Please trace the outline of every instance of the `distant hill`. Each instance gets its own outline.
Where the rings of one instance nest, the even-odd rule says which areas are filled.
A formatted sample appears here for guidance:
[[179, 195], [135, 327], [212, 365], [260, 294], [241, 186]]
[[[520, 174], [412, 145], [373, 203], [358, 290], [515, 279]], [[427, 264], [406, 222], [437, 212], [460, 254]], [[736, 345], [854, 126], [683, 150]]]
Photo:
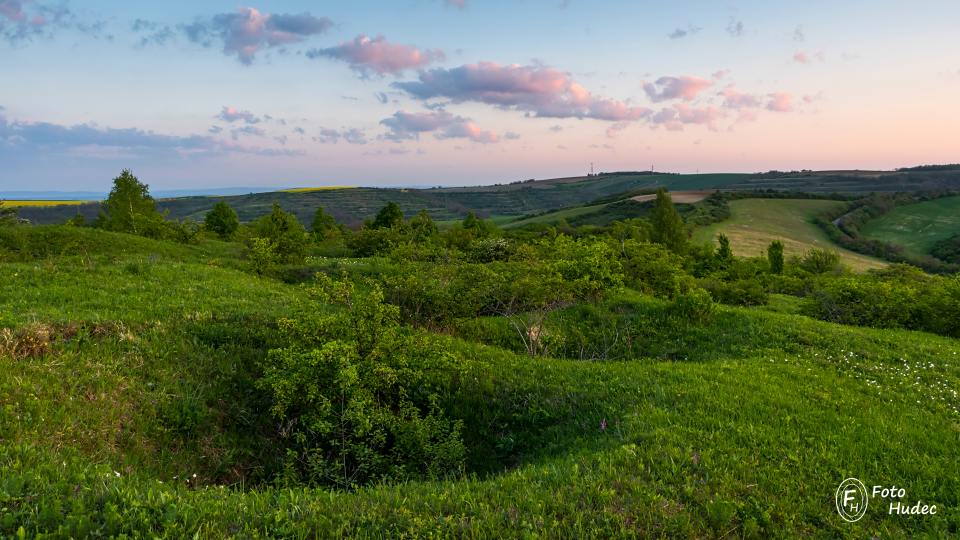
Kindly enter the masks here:
[[[960, 188], [960, 169], [921, 168], [894, 171], [773, 171], [755, 174], [734, 173], [689, 175], [643, 172], [601, 173], [597, 175], [526, 181], [485, 186], [434, 188], [382, 188], [366, 187], [331, 189], [303, 189], [217, 196], [192, 196], [161, 199], [158, 205], [173, 218], [200, 220], [217, 201], [224, 200], [234, 207], [242, 220], [248, 221], [266, 213], [274, 202], [296, 215], [305, 223], [309, 223], [317, 207], [322, 206], [340, 221], [356, 226], [391, 201], [397, 203], [408, 216], [425, 209], [439, 221], [460, 219], [472, 211], [483, 217], [500, 218], [539, 214], [663, 186], [671, 190], [767, 190], [818, 193], [865, 193], [877, 191], [933, 191]], [[98, 202], [76, 206], [21, 209], [20, 215], [36, 223], [59, 223], [79, 213], [93, 220], [99, 211]]]
[[[158, 206], [173, 218], [200, 220], [215, 203], [222, 200], [228, 202], [237, 212], [241, 220], [248, 221], [268, 212], [274, 201], [296, 215], [305, 223], [309, 223], [317, 207], [322, 206], [342, 222], [356, 226], [391, 201], [397, 203], [408, 216], [425, 209], [437, 220], [461, 219], [472, 211], [483, 217], [519, 216], [554, 210], [637, 190], [662, 186], [672, 189], [722, 188], [727, 184], [744, 180], [745, 174], [716, 174], [686, 175], [639, 173], [616, 173], [485, 186], [417, 189], [413, 188], [374, 188], [370, 187], [306, 190], [300, 189], [215, 197], [205, 196], [181, 197], [158, 200]], [[99, 211], [98, 202], [69, 207], [23, 208], [19, 215], [36, 223], [58, 223], [80, 213], [93, 220]]]

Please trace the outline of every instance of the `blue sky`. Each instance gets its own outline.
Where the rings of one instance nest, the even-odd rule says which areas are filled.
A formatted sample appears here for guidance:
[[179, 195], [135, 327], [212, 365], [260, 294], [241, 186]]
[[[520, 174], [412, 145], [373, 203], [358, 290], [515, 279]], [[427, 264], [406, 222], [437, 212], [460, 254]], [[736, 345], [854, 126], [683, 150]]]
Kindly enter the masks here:
[[464, 185], [583, 173], [593, 161], [599, 170], [744, 171], [801, 168], [885, 168], [923, 163], [960, 161], [960, 103], [960, 45], [955, 36], [960, 4], [954, 1], [732, 2], [525, 0], [294, 2], [165, 2], [0, 0], [0, 189], [101, 190], [125, 166], [158, 189], [226, 186], [371, 185]]

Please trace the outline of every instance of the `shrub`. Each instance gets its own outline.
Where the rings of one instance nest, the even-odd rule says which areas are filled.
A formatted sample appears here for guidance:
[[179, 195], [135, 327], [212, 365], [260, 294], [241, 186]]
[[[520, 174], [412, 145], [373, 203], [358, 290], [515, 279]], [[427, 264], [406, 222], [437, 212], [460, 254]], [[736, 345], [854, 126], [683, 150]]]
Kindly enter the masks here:
[[252, 228], [256, 237], [267, 239], [272, 245], [277, 258], [282, 262], [290, 263], [299, 262], [304, 258], [308, 236], [304, 227], [294, 215], [283, 211], [279, 204], [274, 203], [271, 213], [263, 216], [254, 222]]
[[184, 244], [197, 242], [201, 231], [201, 226], [196, 222], [190, 219], [186, 219], [182, 221], [171, 221], [165, 222], [168, 230], [168, 238]]
[[906, 284], [889, 281], [881, 281], [859, 277], [849, 277], [822, 281], [808, 297], [803, 307], [804, 313], [823, 320], [852, 325], [883, 327], [916, 328], [919, 320], [917, 301], [918, 290]]
[[683, 258], [660, 245], [626, 240], [623, 245], [624, 258], [623, 265], [625, 284], [641, 292], [661, 297], [671, 298], [688, 290], [693, 285], [693, 278], [685, 272]]
[[357, 257], [368, 257], [382, 255], [386, 255], [390, 253], [403, 242], [403, 235], [398, 229], [392, 228], [379, 228], [365, 227], [349, 238], [346, 243], [348, 248], [352, 250]]
[[840, 257], [838, 252], [830, 250], [817, 248], [813, 248], [805, 253], [798, 263], [801, 268], [809, 272], [816, 274], [822, 274], [830, 272], [836, 272], [840, 270]]
[[757, 279], [738, 279], [730, 281], [723, 281], [713, 278], [709, 278], [699, 281], [700, 285], [718, 302], [725, 304], [747, 306], [765, 305], [768, 300], [768, 293], [763, 284]]
[[245, 253], [251, 270], [255, 273], [261, 275], [269, 274], [281, 260], [276, 251], [276, 246], [267, 238], [254, 237], [247, 241]]
[[465, 461], [465, 449], [460, 435], [461, 423], [448, 419], [439, 404], [446, 378], [456, 373], [453, 357], [431, 341], [404, 332], [398, 322], [398, 308], [385, 304], [380, 286], [368, 282], [364, 293], [349, 281], [333, 281], [321, 275], [313, 292], [319, 301], [340, 307], [330, 315], [313, 308], [298, 318], [279, 321], [285, 346], [270, 351], [259, 383], [272, 397], [272, 412], [282, 424], [281, 439], [287, 446], [286, 474], [289, 479], [347, 489], [377, 481], [437, 478], [461, 472]]
[[687, 323], [700, 324], [705, 324], [711, 321], [716, 310], [716, 305], [708, 292], [701, 288], [694, 288], [687, 292], [680, 294], [675, 297], [671, 306], [671, 314], [676, 320]]
[[18, 224], [18, 216], [16, 208], [4, 205], [2, 200], [0, 203], [0, 226], [6, 226]]
[[513, 252], [513, 246], [508, 240], [501, 238], [483, 238], [471, 242], [467, 251], [467, 255], [470, 260], [483, 263], [497, 261], [503, 261], [509, 259]]
[[237, 231], [240, 224], [239, 219], [235, 211], [224, 201], [220, 201], [205, 215], [204, 225], [206, 229], [212, 231], [222, 239], [226, 240], [232, 238]]
[[775, 240], [768, 245], [767, 254], [770, 272], [777, 275], [782, 274], [784, 269], [784, 246], [782, 242], [778, 240]]
[[404, 220], [404, 214], [398, 205], [394, 202], [390, 202], [382, 208], [371, 223], [369, 228], [378, 229], [388, 229], [402, 227]]

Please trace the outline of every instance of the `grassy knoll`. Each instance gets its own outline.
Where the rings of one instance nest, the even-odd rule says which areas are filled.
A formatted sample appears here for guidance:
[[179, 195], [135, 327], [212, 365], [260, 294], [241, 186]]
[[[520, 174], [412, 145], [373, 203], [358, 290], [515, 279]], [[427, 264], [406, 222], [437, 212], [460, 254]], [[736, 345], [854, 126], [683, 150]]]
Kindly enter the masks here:
[[694, 233], [694, 239], [703, 242], [715, 242], [717, 234], [722, 233], [730, 238], [734, 253], [741, 256], [765, 256], [767, 246], [774, 240], [780, 240], [784, 243], [786, 255], [801, 255], [812, 247], [834, 249], [840, 253], [843, 263], [857, 270], [883, 267], [884, 263], [876, 259], [837, 247], [810, 220], [819, 213], [844, 203], [838, 201], [786, 199], [744, 199], [730, 202], [731, 218], [722, 222], [698, 229]]
[[929, 255], [931, 249], [936, 242], [960, 233], [960, 196], [940, 198], [928, 201], [896, 207], [888, 213], [876, 219], [868, 221], [862, 228], [862, 235], [867, 238], [900, 245], [910, 254], [917, 256]]
[[[707, 323], [678, 322], [668, 316], [669, 304], [625, 289], [600, 306], [643, 330], [630, 360], [598, 362], [520, 356], [510, 350], [447, 336], [438, 338], [463, 367], [459, 385], [442, 405], [464, 424], [468, 468], [462, 477], [366, 487], [348, 493], [271, 483], [278, 463], [263, 395], [253, 383], [261, 359], [277, 340], [275, 319], [299, 309], [305, 290], [246, 273], [231, 244], [207, 241], [191, 247], [92, 230], [19, 229], [20, 240], [5, 237], [0, 265], [0, 526], [0, 535], [200, 537], [662, 537], [950, 537], [960, 533], [960, 478], [954, 453], [960, 441], [960, 341], [918, 332], [847, 327], [772, 311], [724, 307]], [[834, 490], [849, 475], [873, 484], [905, 487], [908, 500], [939, 505], [936, 516], [889, 516], [880, 500], [855, 525], [842, 521], [834, 508]]]

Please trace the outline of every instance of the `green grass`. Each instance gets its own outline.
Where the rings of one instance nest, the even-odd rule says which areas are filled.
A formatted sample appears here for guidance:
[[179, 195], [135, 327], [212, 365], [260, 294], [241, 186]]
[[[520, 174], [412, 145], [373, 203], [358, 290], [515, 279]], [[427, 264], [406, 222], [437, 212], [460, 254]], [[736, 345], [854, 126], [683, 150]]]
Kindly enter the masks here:
[[960, 233], [960, 196], [936, 199], [897, 207], [879, 218], [868, 221], [862, 228], [862, 234], [865, 238], [896, 244], [904, 247], [907, 253], [916, 256], [929, 255], [931, 249], [936, 242]]
[[701, 242], [716, 242], [716, 236], [721, 232], [729, 237], [735, 254], [741, 256], [766, 256], [766, 249], [772, 240], [780, 240], [784, 243], [786, 256], [801, 255], [811, 248], [822, 248], [834, 250], [839, 253], [844, 264], [858, 271], [886, 266], [882, 261], [841, 248], [832, 243], [825, 234], [811, 221], [819, 213], [845, 204], [839, 201], [795, 199], [741, 199], [730, 202], [731, 218], [722, 222], [698, 229], [694, 233], [694, 240]]
[[[252, 385], [258, 360], [277, 338], [273, 320], [299, 307], [303, 289], [246, 274], [239, 265], [220, 263], [231, 246], [216, 243], [187, 246], [85, 230], [67, 248], [0, 261], [0, 325], [20, 335], [38, 335], [44, 325], [58, 335], [41, 354], [16, 358], [0, 353], [0, 537], [49, 533], [52, 537], [127, 536], [192, 537], [692, 537], [952, 537], [960, 532], [960, 472], [955, 465], [960, 433], [960, 341], [918, 332], [843, 327], [795, 315], [788, 299], [775, 304], [780, 312], [724, 307], [706, 326], [666, 323], [664, 302], [626, 291], [602, 305], [644, 330], [635, 357], [625, 361], [591, 362], [521, 356], [507, 350], [450, 337], [439, 337], [465, 367], [462, 386], [445, 406], [464, 422], [471, 453], [466, 477], [367, 487], [348, 494], [264, 482], [277, 465], [263, 398]], [[877, 500], [858, 524], [842, 522], [832, 504], [835, 487], [849, 475], [870, 484], [904, 486], [908, 500], [936, 504], [941, 512], [929, 517], [889, 517]]]
[[554, 224], [566, 220], [568, 222], [582, 216], [603, 212], [610, 204], [605, 202], [604, 204], [573, 207], [559, 210], [521, 219], [504, 224], [504, 228], [516, 228], [534, 224]]

